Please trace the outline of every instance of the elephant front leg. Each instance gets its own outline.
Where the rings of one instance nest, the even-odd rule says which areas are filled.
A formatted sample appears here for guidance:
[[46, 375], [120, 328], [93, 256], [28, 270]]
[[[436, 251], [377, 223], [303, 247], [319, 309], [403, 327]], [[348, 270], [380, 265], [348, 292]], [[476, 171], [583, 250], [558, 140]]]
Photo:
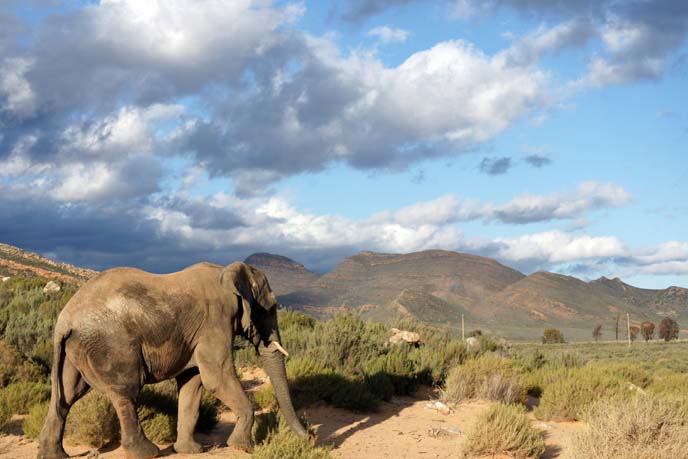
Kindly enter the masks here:
[[192, 369], [184, 372], [176, 378], [179, 390], [178, 418], [177, 427], [177, 439], [174, 445], [175, 451], [179, 453], [199, 453], [203, 451], [202, 445], [196, 442], [193, 436], [199, 413], [199, 409], [202, 393], [201, 378], [197, 369]]
[[231, 353], [232, 345], [222, 346], [215, 345], [207, 347], [199, 345], [197, 349], [197, 359], [203, 386], [233, 411], [237, 418], [234, 429], [227, 442], [228, 446], [234, 447], [246, 451], [250, 451], [254, 448], [251, 433], [254, 420], [253, 406], [244, 391], [235, 370]]

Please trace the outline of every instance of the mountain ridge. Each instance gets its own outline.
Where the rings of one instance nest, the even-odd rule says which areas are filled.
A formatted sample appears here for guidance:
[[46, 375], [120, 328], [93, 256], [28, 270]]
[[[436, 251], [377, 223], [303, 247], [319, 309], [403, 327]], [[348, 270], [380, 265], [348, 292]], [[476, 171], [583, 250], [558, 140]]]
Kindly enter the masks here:
[[96, 271], [78, 267], [65, 263], [57, 262], [33, 252], [27, 251], [8, 244], [0, 243], [0, 277], [21, 276], [55, 278], [72, 284], [81, 285], [98, 272]]

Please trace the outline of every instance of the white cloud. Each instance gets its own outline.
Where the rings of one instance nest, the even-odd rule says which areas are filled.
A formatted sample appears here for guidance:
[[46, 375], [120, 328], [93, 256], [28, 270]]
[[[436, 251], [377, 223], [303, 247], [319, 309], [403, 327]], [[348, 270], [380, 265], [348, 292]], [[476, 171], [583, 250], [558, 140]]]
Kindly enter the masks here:
[[519, 196], [504, 205], [495, 208], [494, 215], [504, 223], [525, 223], [555, 219], [574, 219], [586, 212], [608, 207], [619, 207], [628, 203], [632, 197], [623, 187], [611, 183], [585, 182], [580, 185], [575, 193], [560, 193], [548, 196], [528, 195]]
[[175, 123], [185, 111], [181, 105], [155, 104], [148, 107], [126, 106], [99, 120], [92, 120], [68, 126], [60, 136], [61, 145], [59, 155], [61, 160], [75, 157], [83, 160], [87, 158], [114, 159], [119, 159], [123, 156], [135, 154], [152, 154], [160, 149], [161, 138], [157, 131], [158, 123], [169, 122]]
[[[0, 65], [0, 111], [7, 111], [14, 115], [21, 117], [27, 117], [33, 114], [37, 106], [36, 96], [30, 84], [25, 77], [26, 72], [30, 69], [33, 64], [33, 59], [15, 57], [17, 58], [6, 58]], [[4, 102], [2, 102], [2, 96], [4, 96]]]
[[596, 259], [608, 257], [618, 257], [628, 255], [628, 251], [620, 240], [615, 237], [595, 237], [586, 235], [576, 236], [555, 230], [521, 236], [514, 238], [499, 238], [494, 241], [505, 245], [499, 250], [498, 256], [503, 259], [513, 261], [520, 261], [532, 259], [537, 260], [541, 263], [558, 263], [589, 259]]
[[399, 28], [394, 28], [387, 26], [379, 26], [369, 30], [368, 35], [371, 36], [376, 37], [383, 43], [401, 43], [405, 42], [409, 35], [409, 31]]
[[583, 182], [575, 192], [546, 195], [524, 195], [518, 196], [504, 204], [482, 203], [474, 199], [463, 199], [451, 194], [429, 201], [416, 203], [393, 212], [387, 211], [373, 215], [369, 220], [376, 221], [388, 219], [400, 224], [411, 226], [425, 223], [440, 224], [474, 220], [497, 221], [504, 223], [521, 224], [555, 220], [574, 220], [579, 219], [588, 212], [606, 208], [620, 207], [630, 202], [631, 196], [623, 187], [612, 183], [591, 182]]
[[575, 18], [550, 28], [541, 25], [536, 31], [530, 33], [515, 41], [510, 48], [502, 52], [504, 56], [515, 64], [526, 65], [531, 65], [535, 63], [542, 57], [549, 54], [556, 54], [568, 48], [582, 48], [598, 33], [593, 23], [589, 19]]

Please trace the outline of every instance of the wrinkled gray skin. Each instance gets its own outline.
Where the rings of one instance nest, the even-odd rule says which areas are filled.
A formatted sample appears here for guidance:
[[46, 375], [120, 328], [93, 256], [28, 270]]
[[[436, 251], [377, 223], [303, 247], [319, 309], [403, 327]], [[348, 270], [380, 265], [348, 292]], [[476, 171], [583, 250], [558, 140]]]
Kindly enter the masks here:
[[237, 415], [237, 422], [227, 444], [247, 451], [252, 448], [251, 432], [254, 412], [235, 372], [232, 349], [235, 335], [242, 335], [255, 345], [274, 388], [278, 403], [292, 430], [302, 437], [306, 434], [296, 415], [289, 395], [276, 315], [276, 300], [263, 273], [243, 263], [234, 263], [226, 267], [201, 262], [177, 273], [157, 275], [131, 268], [118, 268], [106, 271], [93, 278], [78, 291], [60, 314], [55, 327], [51, 401], [48, 415], [40, 435], [38, 459], [67, 458], [62, 446], [65, 421], [69, 408], [93, 386], [109, 397], [117, 413], [121, 427], [122, 445], [130, 459], [152, 458], [158, 455], [159, 449], [145, 437], [137, 417], [135, 401], [143, 385], [176, 377], [179, 389], [179, 407], [177, 440], [174, 447], [177, 452], [198, 453], [202, 447], [193, 440], [193, 431], [198, 417], [202, 385], [229, 407]]

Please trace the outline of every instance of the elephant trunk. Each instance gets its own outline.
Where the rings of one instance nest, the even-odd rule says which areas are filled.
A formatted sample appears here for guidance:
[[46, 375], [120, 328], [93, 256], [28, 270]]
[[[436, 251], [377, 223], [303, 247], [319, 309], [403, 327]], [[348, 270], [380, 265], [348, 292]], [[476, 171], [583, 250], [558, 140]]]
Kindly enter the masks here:
[[266, 347], [261, 343], [259, 349], [263, 366], [271, 381], [279, 407], [285, 417], [290, 428], [294, 433], [300, 436], [306, 436], [306, 432], [295, 412], [290, 396], [283, 354], [274, 344], [275, 340], [270, 346]]

